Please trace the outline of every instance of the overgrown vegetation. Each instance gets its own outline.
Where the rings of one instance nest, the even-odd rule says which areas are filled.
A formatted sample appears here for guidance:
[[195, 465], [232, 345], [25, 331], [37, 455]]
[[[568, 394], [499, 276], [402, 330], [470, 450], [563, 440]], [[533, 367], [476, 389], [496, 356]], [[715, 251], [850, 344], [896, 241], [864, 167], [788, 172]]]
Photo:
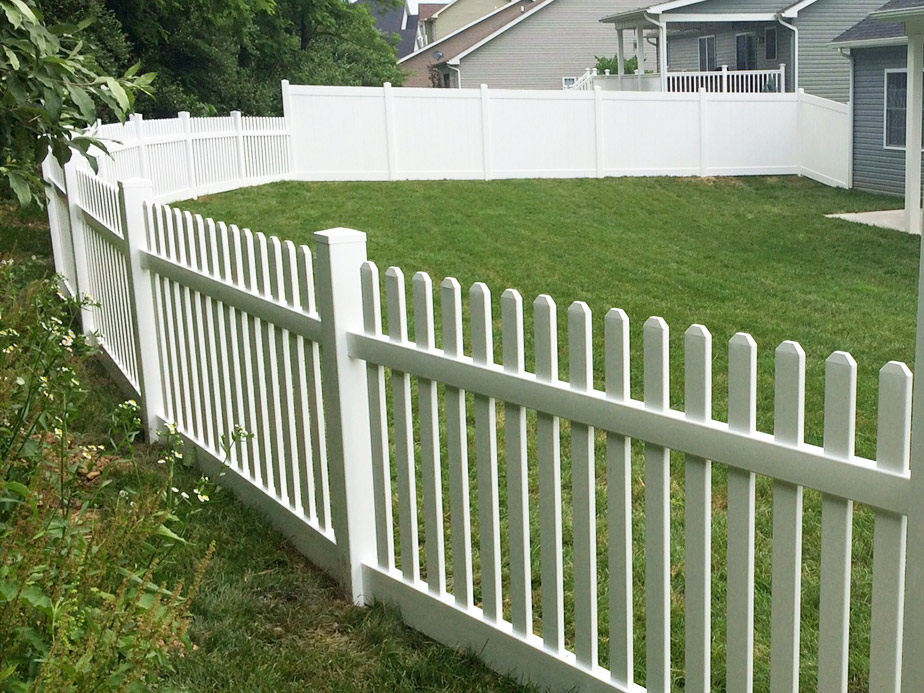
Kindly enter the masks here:
[[93, 144], [105, 150], [103, 143], [89, 136], [74, 133], [74, 129], [83, 127], [96, 120], [97, 116], [109, 114], [122, 121], [133, 108], [135, 94], [147, 90], [153, 78], [153, 74], [139, 74], [139, 64], [125, 64], [121, 77], [109, 75], [97, 62], [93, 49], [84, 44], [84, 32], [91, 21], [75, 12], [68, 23], [48, 23], [34, 0], [0, 0], [0, 151], [0, 199], [15, 193], [20, 205], [27, 205], [33, 197], [43, 198], [38, 167], [49, 151], [62, 164], [69, 160], [73, 150], [85, 155]]
[[[406, 628], [395, 611], [379, 606], [366, 610], [352, 606], [328, 577], [308, 564], [260, 516], [197, 475], [189, 450], [181, 450], [178, 437], [167, 428], [158, 447], [140, 443], [137, 405], [122, 400], [73, 322], [76, 306], [61, 303], [52, 284], [48, 229], [37, 212], [13, 213], [9, 206], [0, 205], [0, 256], [6, 260], [0, 303], [2, 350], [0, 354], [0, 443], [7, 440], [28, 383], [37, 380], [31, 410], [34, 434], [17, 436], [26, 453], [0, 467], [0, 691], [43, 690], [48, 691], [163, 690], [186, 691], [377, 691], [381, 690], [518, 691], [521, 687], [490, 672], [471, 655], [453, 652]], [[42, 350], [41, 370], [23, 355], [37, 355], [31, 344], [53, 341], [59, 346]], [[59, 388], [67, 388], [69, 405], [63, 408]]]
[[[596, 68], [601, 75], [608, 69], [613, 76], [619, 74], [618, 69], [618, 56], [609, 57], [603, 56], [596, 56]], [[635, 74], [637, 70], [637, 64], [638, 60], [636, 56], [624, 60], [624, 74]]]

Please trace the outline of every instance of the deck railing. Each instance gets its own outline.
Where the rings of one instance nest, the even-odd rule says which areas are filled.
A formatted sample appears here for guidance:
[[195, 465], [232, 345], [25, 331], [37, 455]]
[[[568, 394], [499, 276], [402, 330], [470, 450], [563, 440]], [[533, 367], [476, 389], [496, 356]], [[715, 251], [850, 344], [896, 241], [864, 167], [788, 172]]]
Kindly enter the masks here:
[[[778, 69], [758, 70], [729, 70], [726, 65], [715, 71], [670, 72], [666, 75], [667, 87], [666, 91], [678, 93], [696, 93], [702, 88], [711, 93], [781, 93], [786, 91], [785, 65], [781, 64]], [[604, 91], [662, 91], [661, 75], [657, 73], [620, 75], [611, 73], [608, 69], [601, 74], [597, 69], [588, 69], [574, 84], [564, 87], [569, 90], [588, 91], [599, 85]]]

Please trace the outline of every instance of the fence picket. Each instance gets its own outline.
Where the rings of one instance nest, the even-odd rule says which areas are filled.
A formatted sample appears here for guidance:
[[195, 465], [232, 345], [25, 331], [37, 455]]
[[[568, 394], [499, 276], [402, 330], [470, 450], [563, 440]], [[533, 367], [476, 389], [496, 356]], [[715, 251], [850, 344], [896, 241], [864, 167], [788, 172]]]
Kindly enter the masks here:
[[[191, 370], [189, 348], [192, 339], [188, 335], [185, 311], [185, 300], [188, 289], [173, 281], [172, 302], [172, 309], [176, 330], [176, 349], [180, 378], [176, 385], [183, 397], [183, 414], [179, 423], [184, 431], [195, 437], [195, 418], [194, 407], [196, 403], [194, 397], [194, 388], [192, 380], [194, 371]], [[168, 251], [172, 260], [183, 265], [180, 242], [182, 231], [182, 216], [180, 210], [168, 209], [167, 222]]]
[[[445, 557], [443, 524], [442, 477], [440, 463], [439, 415], [436, 383], [421, 377], [418, 381], [421, 449], [421, 472], [423, 488], [425, 540], [427, 580], [430, 591], [441, 595], [445, 589]], [[435, 345], [432, 282], [427, 273], [419, 272], [413, 276], [414, 316], [416, 346], [422, 350], [433, 350]]]
[[[670, 549], [669, 526], [670, 452], [666, 448], [646, 442], [645, 447], [645, 505], [646, 527], [645, 539], [646, 633], [646, 687], [653, 691], [670, 690]], [[662, 412], [669, 407], [669, 368], [668, 353], [669, 329], [665, 321], [658, 317], [650, 317], [644, 325], [644, 387], [646, 408]]]
[[[474, 400], [480, 547], [482, 586], [482, 607], [486, 621], [498, 621], [502, 618], [498, 475], [496, 424], [496, 406], [494, 398], [476, 394]], [[473, 359], [476, 364], [493, 364], [493, 327], [491, 315], [491, 293], [484, 283], [475, 283], [470, 292], [472, 329]]]
[[[573, 494], [574, 588], [575, 610], [575, 652], [578, 663], [588, 668], [596, 667], [598, 654], [596, 556], [596, 507], [595, 502], [596, 484], [594, 450], [594, 428], [572, 420], [571, 431]], [[586, 303], [576, 301], [568, 310], [569, 338], [569, 377], [571, 389], [584, 392], [593, 390], [591, 319], [591, 312]]]
[[[607, 433], [607, 482], [608, 534], [610, 677], [616, 685], [629, 689], [634, 681], [633, 655], [632, 512], [631, 441], [625, 436]], [[629, 398], [629, 319], [622, 309], [611, 309], [606, 316], [605, 323], [606, 393], [608, 398], [623, 402]]]
[[[392, 370], [394, 418], [395, 451], [397, 472], [401, 567], [404, 579], [414, 582], [419, 580], [419, 556], [415, 461], [410, 377], [406, 373]], [[405, 285], [403, 272], [398, 267], [390, 267], [386, 272], [386, 286], [389, 336], [394, 343], [407, 343], [407, 319]]]
[[[296, 456], [297, 446], [293, 438], [295, 432], [294, 395], [294, 386], [290, 347], [291, 335], [287, 329], [277, 328], [275, 357], [278, 370], [277, 381], [280, 396], [278, 401], [279, 413], [279, 421], [278, 434], [280, 439], [278, 463], [282, 485], [280, 496], [288, 500], [289, 507], [296, 508]], [[289, 265], [284, 261], [282, 244], [277, 236], [269, 238], [270, 252], [270, 277], [272, 284], [272, 296], [277, 302], [292, 306], [292, 275], [287, 273]]]
[[[238, 351], [241, 359], [238, 363], [240, 369], [243, 400], [242, 412], [246, 413], [248, 430], [250, 434], [247, 443], [247, 456], [249, 479], [255, 482], [260, 481], [259, 438], [258, 419], [255, 366], [251, 334], [253, 330], [251, 318], [245, 312], [234, 309], [237, 323]], [[246, 246], [242, 232], [236, 225], [230, 225], [232, 247], [232, 275], [234, 282], [244, 287], [248, 286], [245, 252]]]
[[[254, 384], [252, 392], [256, 393], [254, 404], [257, 420], [256, 434], [254, 440], [259, 463], [259, 481], [265, 490], [273, 491], [270, 460], [271, 452], [271, 435], [268, 409], [271, 405], [268, 399], [266, 374], [267, 368], [267, 356], [264, 346], [264, 321], [256, 315], [247, 314], [250, 332], [251, 352], [254, 358], [253, 379]], [[259, 294], [258, 269], [262, 264], [261, 249], [251, 230], [246, 228], [242, 231], [246, 278], [246, 287], [251, 294]]]
[[[456, 604], [463, 608], [471, 608], [473, 601], [472, 552], [469, 489], [468, 442], [465, 392], [448, 385], [445, 390], [449, 475], [453, 589]], [[441, 285], [441, 305], [444, 354], [450, 358], [462, 356], [463, 350], [461, 287], [455, 278], [445, 278]]]
[[[232, 433], [237, 420], [234, 407], [237, 392], [236, 379], [229, 363], [233, 338], [230, 334], [225, 307], [222, 301], [216, 297], [211, 297], [209, 319], [212, 326], [212, 338], [217, 356], [217, 369], [214, 380], [221, 385], [221, 418], [218, 430], [219, 436], [224, 436], [225, 449], [221, 450], [229, 465], [238, 470], [242, 467], [239, 446], [232, 446]], [[204, 251], [208, 257], [210, 275], [219, 279], [224, 279], [224, 261], [226, 229], [209, 218], [206, 222], [206, 228], [203, 240]]]
[[[708, 691], [711, 686], [711, 576], [712, 554], [711, 544], [712, 486], [711, 461], [689, 454], [685, 458], [685, 656], [685, 685], [692, 690]], [[699, 421], [712, 420], [712, 336], [703, 325], [694, 324], [685, 332], [685, 412], [688, 419]]]
[[[212, 419], [208, 359], [209, 354], [206, 349], [206, 340], [200, 337], [205, 329], [202, 311], [202, 295], [195, 291], [190, 291], [190, 300], [191, 304], [190, 317], [195, 344], [193, 349], [196, 366], [196, 382], [199, 400], [198, 415], [201, 423], [199, 433], [201, 441], [205, 444], [206, 449], [214, 449], [216, 445], [211, 431]], [[184, 246], [188, 255], [188, 267], [195, 271], [199, 270], [199, 254], [197, 246], [198, 225], [201, 221], [201, 216], [183, 212]]]
[[[770, 684], [772, 693], [796, 693], [799, 689], [800, 637], [803, 493], [802, 487], [775, 480], [773, 488], [773, 521]], [[804, 423], [805, 353], [798, 343], [786, 340], [777, 349], [775, 355], [775, 406], [774, 413], [775, 439], [781, 443], [797, 447], [803, 444]]]
[[[529, 489], [527, 448], [526, 409], [508, 402], [505, 406], [505, 420], [510, 551], [510, 576], [511, 621], [514, 633], [524, 637], [532, 633], [532, 588], [530, 558]], [[523, 315], [522, 297], [516, 290], [508, 289], [502, 294], [503, 363], [505, 372], [523, 375], [525, 371]]]
[[[392, 513], [392, 501], [385, 376], [384, 368], [369, 362], [367, 366], [367, 381], [370, 413], [373, 490], [375, 501], [375, 514], [378, 564], [382, 568], [389, 571], [394, 569], [394, 533]], [[364, 328], [367, 334], [381, 337], [381, 306], [378, 268], [373, 262], [365, 262], [361, 268], [361, 274], [363, 290]]]
[[[819, 619], [818, 690], [822, 693], [846, 691], [850, 602], [850, 567], [852, 532], [852, 501], [824, 494], [822, 498], [822, 516]], [[856, 363], [849, 353], [837, 351], [826, 360], [825, 368], [824, 448], [826, 453], [848, 460], [854, 456], [856, 380]]]
[[[872, 615], [871, 626], [869, 688], [873, 691], [898, 693], [900, 687], [903, 615], [905, 588], [906, 531], [907, 517], [876, 510], [874, 529]], [[885, 365], [880, 371], [877, 443], [877, 466], [884, 470], [904, 474], [909, 470], [912, 393], [912, 373], [905, 364], [893, 361]]]
[[[172, 292], [171, 283], [164, 277], [157, 275], [157, 301], [160, 312], [160, 322], [162, 329], [161, 352], [164, 356], [165, 365], [162, 381], [167, 405], [165, 414], [168, 422], [174, 424], [179, 422], [180, 406], [176, 384], [178, 375], [174, 343], [175, 332], [173, 328]], [[163, 257], [168, 257], [166, 225], [165, 221], [167, 214], [164, 207], [158, 206], [151, 210], [154, 229], [153, 237], [155, 253]]]
[[[260, 336], [264, 357], [263, 375], [267, 397], [265, 410], [266, 432], [265, 455], [269, 472], [269, 481], [267, 485], [280, 500], [283, 496], [284, 476], [281, 468], [280, 421], [280, 412], [281, 396], [279, 385], [279, 371], [277, 357], [277, 328], [271, 321], [261, 320]], [[265, 235], [259, 232], [254, 235], [256, 256], [256, 293], [266, 298], [273, 298], [272, 293], [273, 278], [269, 269], [272, 264], [270, 260], [271, 249]]]
[[[727, 472], [728, 482], [727, 515], [728, 536], [727, 553], [727, 626], [726, 685], [731, 691], [752, 691], [753, 682], [754, 559], [755, 527], [755, 474], [729, 467]], [[756, 429], [756, 344], [750, 334], [738, 333], [729, 342], [728, 406], [729, 431], [752, 435]]]
[[[308, 407], [310, 423], [311, 464], [314, 482], [308, 486], [308, 493], [313, 489], [314, 507], [320, 528], [327, 529], [331, 527], [330, 495], [325, 416], [322, 394], [322, 384], [320, 367], [321, 361], [319, 344], [302, 339], [304, 353], [301, 361], [304, 365], [307, 385]], [[313, 313], [317, 313], [312, 255], [307, 246], [300, 246], [298, 250], [298, 275], [299, 295], [303, 310]]]
[[[197, 312], [200, 329], [199, 335], [204, 333], [204, 338], [200, 339], [201, 349], [203, 377], [207, 385], [205, 400], [205, 408], [208, 424], [207, 431], [212, 450], [221, 458], [221, 432], [223, 425], [221, 412], [222, 400], [221, 381], [218, 376], [219, 358], [214, 338], [215, 332], [214, 317], [212, 311], [212, 297], [201, 292], [198, 296]], [[193, 218], [195, 233], [190, 240], [195, 250], [196, 265], [195, 269], [203, 274], [209, 274], [209, 256], [205, 239], [205, 220], [197, 213]]]
[[[542, 617], [542, 632], [545, 648], [554, 653], [560, 653], [564, 647], [562, 526], [561, 501], [560, 423], [558, 417], [537, 411], [537, 446], [539, 478], [539, 503]], [[553, 383], [558, 381], [558, 347], [556, 303], [548, 295], [541, 295], [534, 302], [535, 355], [537, 381]]]

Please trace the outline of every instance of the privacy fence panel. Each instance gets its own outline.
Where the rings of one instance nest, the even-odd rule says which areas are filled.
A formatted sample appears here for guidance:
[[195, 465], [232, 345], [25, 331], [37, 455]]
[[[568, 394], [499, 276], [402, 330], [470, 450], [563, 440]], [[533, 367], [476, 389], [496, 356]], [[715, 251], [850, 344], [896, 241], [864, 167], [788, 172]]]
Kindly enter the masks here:
[[284, 86], [286, 114], [293, 127], [294, 177], [305, 180], [366, 180], [570, 177], [641, 175], [806, 175], [830, 185], [847, 186], [849, 165], [849, 114], [845, 106], [800, 93], [749, 94], [582, 91], [393, 88]]

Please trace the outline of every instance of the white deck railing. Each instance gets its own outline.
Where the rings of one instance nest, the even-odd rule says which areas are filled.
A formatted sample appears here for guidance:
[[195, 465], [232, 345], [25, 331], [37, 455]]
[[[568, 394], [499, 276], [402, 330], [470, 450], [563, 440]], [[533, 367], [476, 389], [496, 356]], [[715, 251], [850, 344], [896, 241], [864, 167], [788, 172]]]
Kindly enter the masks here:
[[[760, 70], [729, 70], [726, 65], [717, 71], [669, 72], [667, 76], [667, 92], [694, 93], [702, 89], [712, 93], [780, 93], [786, 91], [785, 72], [785, 65], [781, 64], [778, 69]], [[572, 85], [564, 87], [569, 90], [590, 91], [596, 86], [600, 86], [604, 91], [662, 91], [661, 75], [657, 73], [643, 74], [616, 75], [607, 70], [602, 74], [595, 68], [589, 69]]]

